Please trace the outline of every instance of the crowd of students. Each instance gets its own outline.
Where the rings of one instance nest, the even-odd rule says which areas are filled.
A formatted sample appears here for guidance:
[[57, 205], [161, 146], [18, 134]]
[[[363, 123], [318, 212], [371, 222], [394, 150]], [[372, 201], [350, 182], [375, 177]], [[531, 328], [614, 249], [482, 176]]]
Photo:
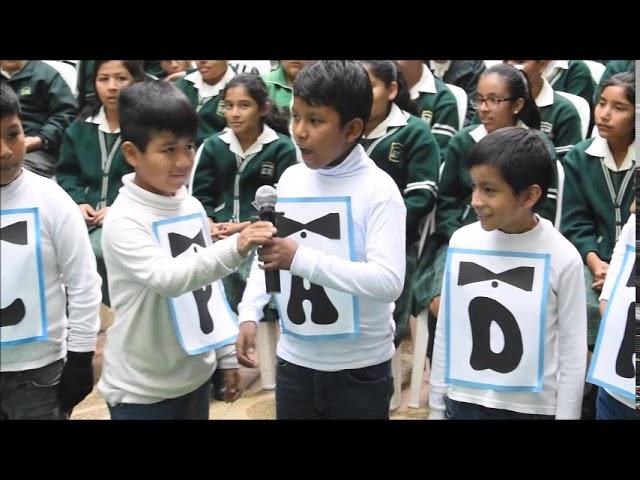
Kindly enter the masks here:
[[[476, 419], [635, 419], [635, 355], [633, 351], [635, 271], [635, 75], [632, 61], [610, 61], [598, 85], [583, 61], [507, 60], [485, 69], [484, 61], [381, 60], [327, 61], [281, 60], [270, 73], [244, 72], [226, 60], [152, 61], [115, 60], [79, 61], [77, 97], [55, 69], [40, 60], [0, 62], [2, 142], [0, 172], [2, 263], [1, 414], [4, 419], [64, 419], [93, 388], [92, 358], [99, 329], [99, 303], [112, 307], [116, 321], [107, 331], [103, 372], [98, 384], [113, 419], [208, 419], [211, 388], [216, 398], [233, 401], [241, 394], [237, 362], [254, 367], [257, 321], [278, 319], [282, 333], [277, 348], [276, 405], [278, 419], [387, 419], [393, 388], [391, 358], [420, 311], [427, 310], [430, 335], [427, 355], [432, 361], [429, 418]], [[277, 188], [276, 223], [256, 221], [255, 192], [265, 184]], [[579, 110], [559, 91], [579, 96], [592, 106], [588, 138], [584, 138]], [[281, 294], [266, 293], [264, 271], [280, 271]], [[468, 93], [463, 119], [449, 81]], [[423, 232], [427, 216], [433, 219], [433, 231]]]

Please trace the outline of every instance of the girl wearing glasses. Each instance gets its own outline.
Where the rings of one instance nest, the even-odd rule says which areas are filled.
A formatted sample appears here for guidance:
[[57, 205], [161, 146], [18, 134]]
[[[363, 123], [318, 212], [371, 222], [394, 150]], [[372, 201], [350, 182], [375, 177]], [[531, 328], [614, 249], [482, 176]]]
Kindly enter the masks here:
[[[469, 152], [474, 145], [488, 134], [500, 128], [511, 126], [540, 129], [540, 113], [533, 98], [525, 75], [513, 66], [505, 64], [497, 64], [485, 71], [478, 81], [477, 91], [471, 100], [481, 123], [467, 126], [452, 138], [448, 150], [447, 157], [440, 176], [436, 215], [436, 230], [425, 247], [418, 265], [413, 293], [415, 298], [414, 309], [418, 312], [427, 307], [429, 311], [429, 340], [427, 355], [431, 358], [436, 321], [439, 309], [441, 289], [448, 243], [451, 236], [460, 227], [476, 222], [477, 218], [471, 204], [472, 185], [466, 161]], [[556, 188], [555, 181], [546, 200], [540, 204], [537, 213], [553, 222], [555, 214], [555, 202]], [[549, 147], [553, 152], [553, 147], [548, 140]]]

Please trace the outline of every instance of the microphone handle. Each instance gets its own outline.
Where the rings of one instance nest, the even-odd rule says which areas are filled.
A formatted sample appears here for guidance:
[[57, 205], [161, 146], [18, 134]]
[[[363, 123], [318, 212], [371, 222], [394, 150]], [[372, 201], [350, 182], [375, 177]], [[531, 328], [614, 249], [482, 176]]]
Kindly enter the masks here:
[[[265, 271], [265, 278], [266, 292], [270, 294], [275, 293], [281, 293], [280, 278], [280, 274], [279, 270], [273, 270], [271, 271]], [[275, 208], [271, 207], [264, 207], [260, 210], [259, 219], [265, 221], [270, 221], [273, 225], [277, 227], [276, 222], [276, 215]]]

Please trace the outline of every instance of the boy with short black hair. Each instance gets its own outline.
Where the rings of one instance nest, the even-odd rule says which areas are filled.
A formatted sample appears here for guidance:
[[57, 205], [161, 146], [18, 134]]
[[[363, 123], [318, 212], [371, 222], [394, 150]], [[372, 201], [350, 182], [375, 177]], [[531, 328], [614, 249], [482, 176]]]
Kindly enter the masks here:
[[239, 379], [234, 349], [227, 341], [232, 332], [223, 338], [217, 333], [224, 328], [221, 319], [226, 315], [224, 304], [218, 303], [219, 308], [211, 307], [216, 297], [214, 282], [237, 268], [253, 247], [261, 244], [275, 233], [275, 228], [268, 222], [241, 225], [242, 231], [210, 246], [205, 212], [200, 202], [188, 194], [185, 186], [194, 163], [194, 144], [199, 120], [187, 97], [169, 82], [154, 80], [132, 85], [123, 90], [118, 100], [124, 156], [136, 171], [123, 177], [123, 185], [104, 222], [102, 243], [112, 303], [116, 318], [114, 325], [108, 330], [103, 371], [98, 387], [107, 401], [112, 419], [209, 419], [209, 380], [218, 362], [227, 373], [227, 401], [233, 401], [239, 394]]
[[581, 259], [575, 247], [558, 232], [549, 221], [534, 213], [533, 208], [546, 194], [553, 177], [553, 162], [545, 142], [536, 130], [509, 127], [496, 130], [476, 144], [469, 154], [470, 175], [473, 183], [472, 205], [480, 221], [460, 228], [451, 236], [436, 335], [431, 379], [430, 418], [475, 419], [579, 419], [580, 415], [586, 358], [586, 311]]
[[[292, 115], [292, 129], [304, 163], [291, 166], [283, 173], [277, 186], [280, 237], [265, 243], [258, 253], [265, 270], [281, 270], [281, 292], [278, 296], [282, 333], [277, 348], [276, 395], [277, 419], [388, 419], [393, 386], [390, 361], [394, 353], [393, 304], [402, 291], [405, 269], [405, 238], [406, 208], [395, 182], [370, 159], [358, 142], [369, 118], [372, 102], [372, 87], [364, 66], [352, 61], [320, 61], [306, 64], [295, 79]], [[265, 277], [255, 261], [239, 309], [241, 326], [237, 344], [239, 361], [248, 365], [256, 365], [249, 354], [255, 343], [256, 324], [269, 297], [265, 290]]]

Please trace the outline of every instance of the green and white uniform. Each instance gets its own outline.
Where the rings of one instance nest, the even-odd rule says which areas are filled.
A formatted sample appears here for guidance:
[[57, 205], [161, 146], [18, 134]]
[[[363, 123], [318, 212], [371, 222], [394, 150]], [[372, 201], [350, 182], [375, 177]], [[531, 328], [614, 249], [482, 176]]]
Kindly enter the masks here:
[[[132, 172], [133, 168], [125, 161], [121, 146], [120, 129], [110, 130], [103, 106], [97, 114], [84, 120], [79, 119], [74, 121], [64, 134], [57, 173], [57, 182], [78, 205], [86, 203], [97, 209], [110, 206], [117, 196], [122, 183], [122, 176]], [[104, 260], [101, 245], [102, 228], [92, 228], [89, 234], [98, 267], [98, 271], [103, 279], [102, 285], [103, 303], [110, 305]]]
[[[576, 247], [585, 262], [588, 252], [595, 252], [602, 261], [609, 262], [617, 239], [628, 215], [630, 207], [634, 199], [635, 146], [632, 142], [620, 167], [616, 165], [607, 142], [604, 138], [598, 136], [579, 143], [564, 157], [565, 179], [561, 231]], [[599, 325], [598, 293], [590, 287], [593, 280], [590, 272], [585, 264], [585, 279], [587, 283], [588, 329], [588, 345], [594, 345]]]
[[199, 119], [199, 125], [196, 140], [196, 146], [201, 145], [207, 138], [215, 133], [222, 131], [226, 126], [226, 120], [224, 116], [224, 103], [221, 97], [221, 93], [225, 86], [236, 75], [231, 67], [227, 67], [226, 71], [222, 78], [214, 85], [210, 85], [204, 82], [200, 73], [197, 69], [189, 70], [184, 77], [176, 81], [175, 85], [186, 94], [189, 99], [196, 109]]
[[389, 114], [370, 134], [360, 140], [368, 155], [378, 166], [392, 177], [403, 197], [407, 212], [406, 222], [407, 260], [403, 293], [396, 303], [394, 318], [396, 322], [396, 339], [401, 339], [405, 333], [411, 305], [411, 290], [417, 257], [417, 249], [414, 244], [418, 239], [418, 227], [421, 220], [435, 207], [437, 196], [437, 180], [440, 161], [439, 147], [434, 136], [426, 125], [419, 119], [402, 110], [393, 103]]
[[436, 79], [427, 66], [423, 64], [422, 68], [423, 72], [421, 77], [418, 81], [410, 90], [411, 99], [415, 101], [419, 117], [426, 122], [437, 141], [440, 149], [441, 162], [445, 159], [448, 144], [452, 137], [458, 132], [459, 126], [457, 103], [454, 96], [442, 80]]

